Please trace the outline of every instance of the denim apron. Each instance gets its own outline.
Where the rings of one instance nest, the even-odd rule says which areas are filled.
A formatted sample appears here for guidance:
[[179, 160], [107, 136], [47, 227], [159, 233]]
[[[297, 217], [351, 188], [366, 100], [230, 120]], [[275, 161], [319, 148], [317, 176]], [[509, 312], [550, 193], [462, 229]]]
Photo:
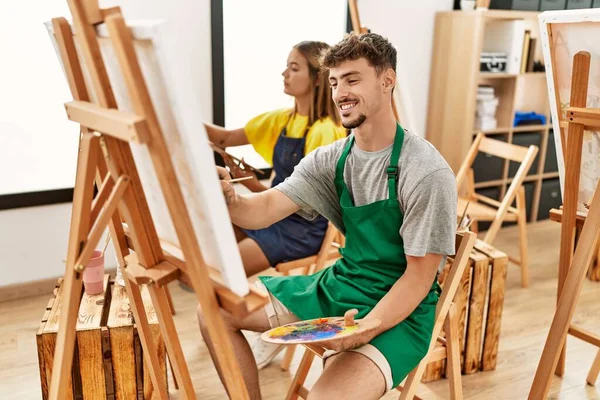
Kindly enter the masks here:
[[[244, 230], [244, 232], [258, 244], [272, 266], [282, 262], [308, 257], [318, 253], [327, 228], [328, 222], [325, 218], [319, 215], [314, 220], [310, 221], [295, 213], [267, 228], [256, 230]], [[302, 138], [287, 137], [287, 127], [288, 121], [281, 131], [275, 146], [273, 157], [273, 167], [275, 174], [271, 187], [274, 187], [291, 175], [295, 167], [304, 156], [306, 137], [311, 126], [307, 127]]]
[[[330, 267], [310, 276], [274, 277], [259, 277], [270, 293], [278, 299], [294, 314], [302, 320], [334, 316], [343, 316], [347, 310], [354, 308], [359, 310], [357, 318], [364, 318], [388, 292], [406, 270], [407, 262], [402, 238], [399, 234], [403, 219], [397, 195], [398, 162], [404, 138], [404, 131], [398, 124], [389, 166], [385, 172], [388, 176], [388, 199], [356, 207], [343, 179], [344, 165], [354, 143], [354, 135], [348, 142], [337, 164], [335, 182], [346, 233], [346, 247], [340, 251], [343, 257]], [[435, 278], [429, 293], [414, 311], [402, 322], [373, 339], [370, 343], [384, 355], [390, 366], [392, 373], [393, 387], [397, 386], [427, 353], [433, 328], [435, 312], [440, 290]]]

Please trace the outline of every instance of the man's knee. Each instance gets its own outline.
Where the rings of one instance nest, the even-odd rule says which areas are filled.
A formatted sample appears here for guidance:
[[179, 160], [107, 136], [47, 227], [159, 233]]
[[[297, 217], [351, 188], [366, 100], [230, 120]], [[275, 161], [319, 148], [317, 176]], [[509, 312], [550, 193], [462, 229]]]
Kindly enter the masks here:
[[[238, 329], [235, 324], [235, 320], [230, 313], [220, 308], [221, 316], [225, 324], [226, 328], [231, 329]], [[200, 328], [205, 328], [207, 325], [205, 316], [200, 304], [198, 304], [197, 309], [197, 315], [198, 321]]]

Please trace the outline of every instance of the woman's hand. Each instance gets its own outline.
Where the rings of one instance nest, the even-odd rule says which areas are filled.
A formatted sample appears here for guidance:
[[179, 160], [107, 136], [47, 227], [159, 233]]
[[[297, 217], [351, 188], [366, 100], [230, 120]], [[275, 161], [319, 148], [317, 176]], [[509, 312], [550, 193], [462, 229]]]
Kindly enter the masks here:
[[231, 180], [231, 176], [225, 168], [218, 166], [216, 166], [221, 185], [222, 191], [226, 201], [227, 206], [232, 206], [236, 199], [236, 194], [235, 190], [233, 186], [229, 181]]

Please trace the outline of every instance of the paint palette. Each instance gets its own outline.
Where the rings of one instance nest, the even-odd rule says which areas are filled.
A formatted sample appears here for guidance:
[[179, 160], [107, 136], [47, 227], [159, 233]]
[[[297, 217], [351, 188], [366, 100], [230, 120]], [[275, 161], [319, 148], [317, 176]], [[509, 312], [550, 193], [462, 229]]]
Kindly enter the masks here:
[[366, 320], [354, 320], [353, 316], [337, 317], [321, 318], [296, 322], [274, 328], [262, 334], [261, 339], [266, 342], [278, 344], [322, 344], [340, 340], [345, 340], [351, 337], [368, 333], [375, 329], [380, 325], [381, 321], [372, 319]]

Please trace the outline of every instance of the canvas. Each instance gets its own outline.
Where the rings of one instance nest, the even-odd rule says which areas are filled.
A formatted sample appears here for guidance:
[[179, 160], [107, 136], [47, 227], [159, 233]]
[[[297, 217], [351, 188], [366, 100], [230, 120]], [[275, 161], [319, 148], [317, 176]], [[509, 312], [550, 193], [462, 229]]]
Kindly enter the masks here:
[[[181, 40], [167, 25], [167, 21], [127, 21], [144, 78], [161, 127], [176, 174], [179, 185], [205, 262], [220, 272], [225, 286], [240, 296], [249, 294], [249, 286], [214, 163], [214, 158], [203, 123], [200, 103], [196, 97], [197, 91], [206, 89], [189, 86], [189, 69], [177, 67], [181, 57], [172, 53], [174, 41]], [[175, 229], [146, 145], [131, 143], [131, 148], [149, 208], [159, 237], [172, 253], [180, 247]], [[103, 58], [119, 109], [133, 112], [125, 83], [105, 25], [101, 24], [97, 29]], [[96, 98], [83, 57], [78, 48], [80, 62], [82, 66], [87, 87], [94, 102]], [[45, 24], [60, 61], [57, 44], [54, 38], [52, 24], [50, 20]]]
[[[565, 138], [569, 136], [566, 130], [565, 111], [569, 106], [571, 87], [573, 56], [580, 51], [588, 51], [591, 55], [591, 62], [587, 103], [587, 107], [600, 108], [600, 40], [600, 9], [575, 10], [549, 11], [540, 14], [539, 19], [551, 111], [553, 128], [556, 133], [560, 132], [561, 125], [565, 130]], [[585, 131], [583, 142], [581, 172], [578, 199], [578, 212], [584, 214], [588, 212], [583, 204], [590, 200], [600, 178], [600, 132]], [[554, 134], [560, 178], [564, 196], [564, 167], [565, 161], [562, 150], [561, 135]]]

